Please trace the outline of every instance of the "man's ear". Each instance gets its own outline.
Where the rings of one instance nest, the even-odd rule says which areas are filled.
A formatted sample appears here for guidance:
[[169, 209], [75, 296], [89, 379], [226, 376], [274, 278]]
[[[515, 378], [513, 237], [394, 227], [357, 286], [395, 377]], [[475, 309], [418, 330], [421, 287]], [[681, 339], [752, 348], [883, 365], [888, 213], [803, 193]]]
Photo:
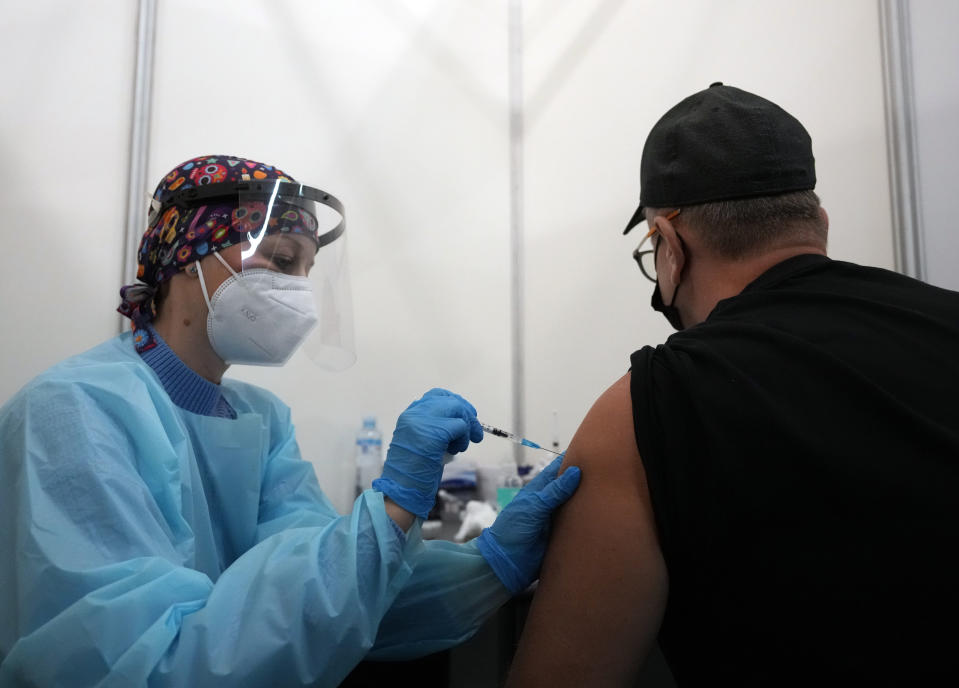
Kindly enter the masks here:
[[682, 271], [685, 265], [686, 258], [683, 244], [675, 230], [671, 221], [664, 216], [657, 216], [653, 219], [661, 238], [665, 243], [661, 250], [664, 251], [669, 273], [669, 277], [673, 284], [680, 284]]

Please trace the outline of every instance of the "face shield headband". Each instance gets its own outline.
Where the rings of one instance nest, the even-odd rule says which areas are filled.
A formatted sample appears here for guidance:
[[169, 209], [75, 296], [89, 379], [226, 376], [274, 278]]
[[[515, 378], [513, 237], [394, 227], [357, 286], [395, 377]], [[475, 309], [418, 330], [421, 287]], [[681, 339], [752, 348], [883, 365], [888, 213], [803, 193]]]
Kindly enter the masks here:
[[[307, 236], [316, 243], [316, 251], [338, 239], [345, 232], [345, 213], [342, 203], [332, 194], [293, 181], [267, 180], [214, 183], [181, 189], [175, 192], [162, 204], [154, 200], [148, 224], [154, 227], [159, 217], [177, 211], [181, 214], [196, 213], [191, 228], [196, 232], [195, 226], [204, 213], [199, 211], [211, 209], [232, 208], [229, 225], [222, 224], [210, 239], [223, 241], [229, 232], [241, 235], [242, 240], [251, 242], [249, 250], [244, 250], [244, 257], [256, 252], [259, 243], [269, 233], [289, 233]], [[317, 203], [334, 210], [339, 218], [335, 225], [325, 230], [319, 226], [317, 215]], [[234, 236], [226, 245], [237, 243]], [[187, 233], [186, 239], [189, 243], [194, 238]]]

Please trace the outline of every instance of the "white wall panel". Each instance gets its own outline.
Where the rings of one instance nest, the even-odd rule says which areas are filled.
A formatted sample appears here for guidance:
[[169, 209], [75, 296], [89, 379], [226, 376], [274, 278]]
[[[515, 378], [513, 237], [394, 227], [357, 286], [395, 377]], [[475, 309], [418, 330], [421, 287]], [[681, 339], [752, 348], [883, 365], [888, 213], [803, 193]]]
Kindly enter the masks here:
[[955, 39], [959, 26], [959, 4], [953, 0], [922, 0], [909, 3], [913, 76], [920, 189], [918, 201], [921, 211], [921, 234], [923, 238], [927, 280], [932, 284], [951, 289], [959, 289], [959, 234], [956, 230], [956, 190], [958, 182], [959, 138], [956, 125], [959, 120], [959, 42]]
[[0, 63], [4, 64], [0, 97], [0, 142], [4, 164], [0, 168], [0, 229], [6, 258], [0, 272], [0, 405], [33, 376], [64, 357], [92, 346], [116, 333], [121, 269], [135, 38], [136, 4], [122, 0], [93, 0], [83, 3], [66, 3], [53, 0], [7, 1], [0, 3], [3, 29], [0, 44]]

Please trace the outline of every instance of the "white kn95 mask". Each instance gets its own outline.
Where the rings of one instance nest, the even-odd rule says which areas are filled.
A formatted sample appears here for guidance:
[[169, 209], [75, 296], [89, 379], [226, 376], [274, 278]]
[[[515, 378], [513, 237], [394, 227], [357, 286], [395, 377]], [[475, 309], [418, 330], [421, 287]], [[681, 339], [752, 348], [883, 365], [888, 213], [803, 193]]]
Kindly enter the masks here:
[[258, 268], [236, 273], [218, 253], [213, 253], [232, 275], [223, 282], [213, 295], [209, 298], [200, 263], [196, 262], [204, 298], [208, 306], [207, 333], [212, 348], [225, 363], [270, 366], [280, 366], [286, 363], [314, 328], [318, 320], [311, 281], [306, 277], [291, 276], [270, 270]]

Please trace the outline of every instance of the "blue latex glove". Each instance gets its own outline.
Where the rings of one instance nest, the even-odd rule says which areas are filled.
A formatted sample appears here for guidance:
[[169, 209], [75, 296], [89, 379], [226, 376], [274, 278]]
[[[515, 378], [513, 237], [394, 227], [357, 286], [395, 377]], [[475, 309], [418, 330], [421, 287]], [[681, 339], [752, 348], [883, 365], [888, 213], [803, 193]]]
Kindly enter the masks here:
[[547, 543], [552, 512], [572, 495], [580, 482], [580, 469], [575, 466], [568, 467], [560, 477], [556, 478], [563, 457], [559, 456], [520, 491], [499, 515], [491, 526], [485, 529], [476, 540], [480, 552], [503, 583], [514, 594], [521, 592], [537, 578]]
[[434, 504], [443, 470], [443, 455], [465, 451], [471, 441], [478, 442], [482, 440], [483, 432], [474, 407], [460, 396], [443, 389], [432, 389], [420, 399], [412, 403], [399, 417], [387, 455], [381, 477], [373, 481], [373, 488], [383, 493], [404, 509], [425, 519]]

